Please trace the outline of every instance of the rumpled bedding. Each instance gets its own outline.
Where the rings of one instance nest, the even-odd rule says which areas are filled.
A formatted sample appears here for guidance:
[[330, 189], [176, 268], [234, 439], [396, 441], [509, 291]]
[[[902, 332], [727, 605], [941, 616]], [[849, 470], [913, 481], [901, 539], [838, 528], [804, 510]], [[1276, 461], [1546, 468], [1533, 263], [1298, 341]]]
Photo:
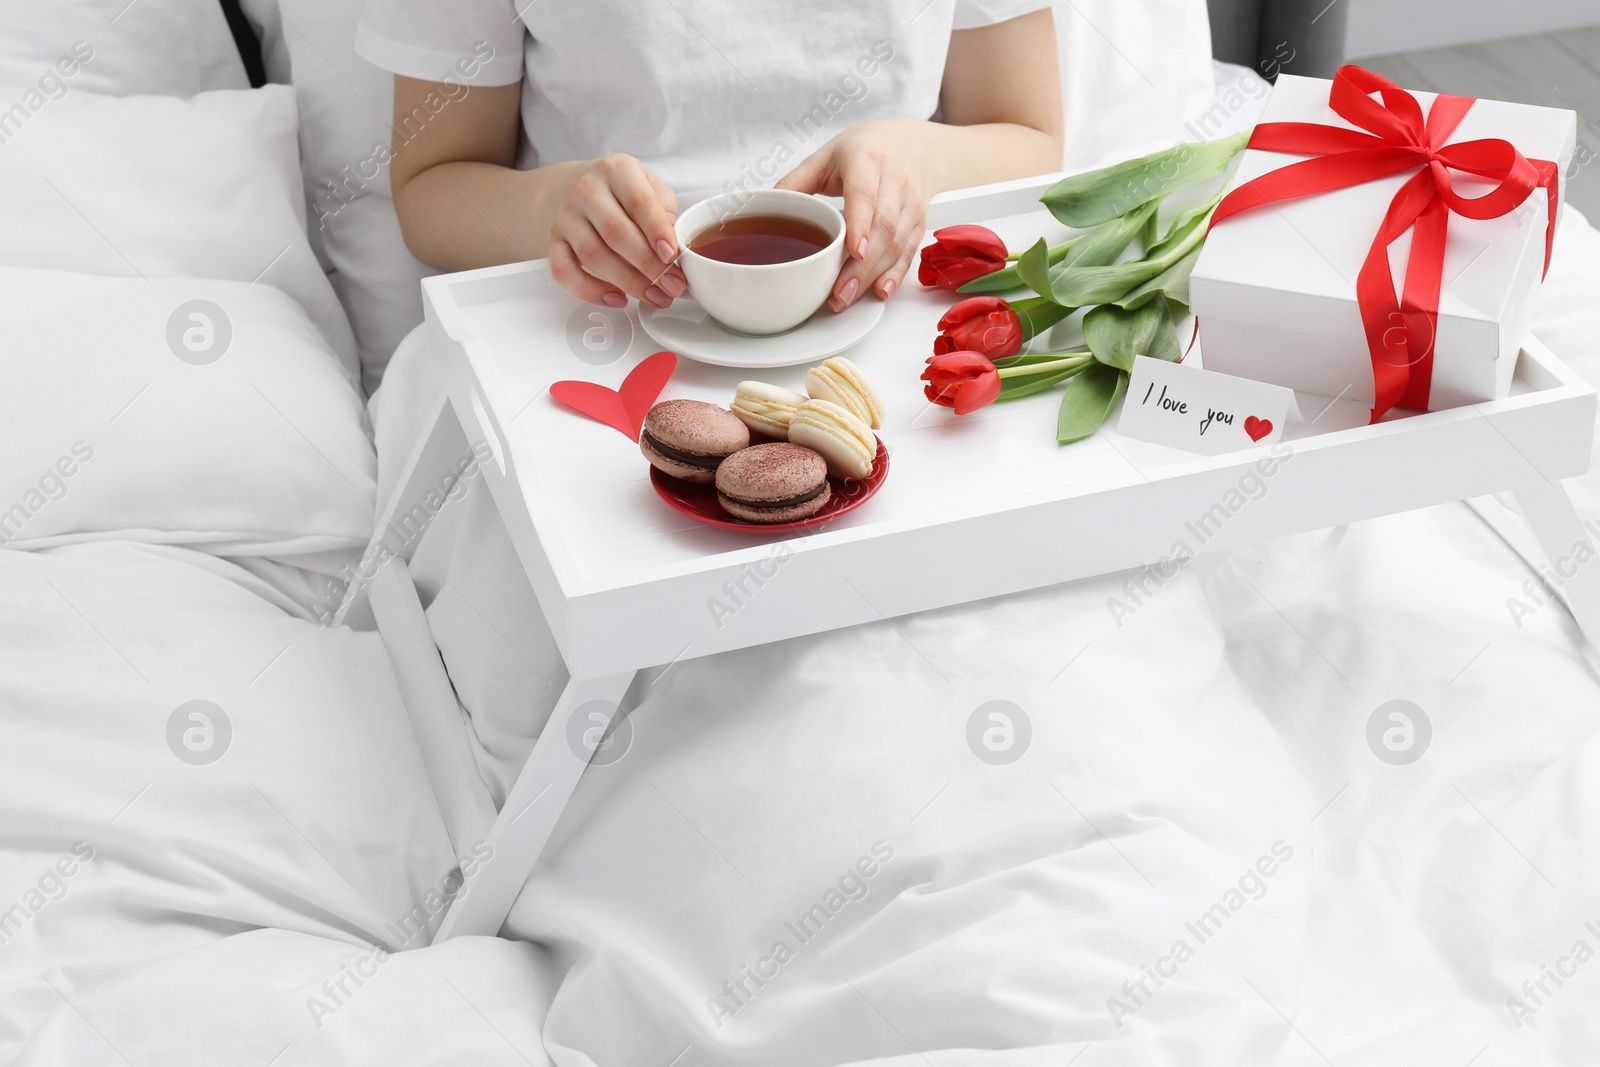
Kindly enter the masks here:
[[[1513, 613], [1533, 572], [1463, 505], [1450, 505], [1200, 558], [1120, 621], [1108, 608], [1125, 574], [675, 665], [640, 675], [626, 701], [633, 738], [621, 758], [588, 772], [508, 922], [508, 939], [472, 938], [420, 949], [452, 886], [450, 849], [378, 635], [329, 629], [281, 609], [272, 588], [234, 562], [186, 548], [109, 540], [0, 556], [0, 720], [6, 723], [0, 817], [0, 1056], [24, 1064], [1054, 1064], [1581, 1064], [1600, 1050], [1596, 830], [1600, 688], [1569, 616], [1556, 602]], [[549, 673], [521, 710], [534, 723], [562, 682], [536, 618], [494, 626], [508, 562], [472, 543], [465, 522], [417, 566], [437, 638], [452, 670], [516, 658]], [[1537, 332], [1581, 373], [1600, 382], [1600, 236], [1571, 212], [1537, 314]], [[381, 495], [410, 448], [406, 419], [432, 387], [419, 343], [403, 347], [375, 409]], [[505, 781], [526, 742], [504, 690], [463, 681], [487, 778]], [[1412, 763], [1370, 739], [1373, 714], [1398, 700], [1429, 734]], [[1570, 486], [1586, 518], [1600, 517], [1592, 475]]]
[[[627, 701], [634, 740], [623, 759], [588, 773], [507, 925], [511, 934], [551, 948], [560, 977], [542, 1035], [555, 1063], [610, 1064], [690, 1058], [707, 1063], [1071, 1062], [1166, 1063], [1584, 1063], [1598, 1055], [1593, 975], [1580, 964], [1600, 948], [1591, 829], [1597, 809], [1594, 669], [1568, 613], [1548, 596], [1530, 613], [1532, 570], [1463, 504], [1453, 504], [1200, 558], [1129, 616], [1110, 612], [1126, 574], [686, 663], [640, 677]], [[1600, 235], [1570, 211], [1535, 316], [1537, 334], [1590, 381], [1600, 381]], [[475, 604], [497, 600], [491, 577], [507, 568], [470, 538], [443, 538], [417, 575]], [[1030, 748], [1015, 764], [986, 764], [966, 740], [969, 719], [996, 700], [1031, 723]], [[429, 610], [447, 662], [466, 662], [507, 629]], [[414, 405], [400, 384], [421, 359], [403, 348], [374, 416], [381, 452]], [[479, 761], [492, 781], [513, 777], [521, 753], [485, 742]], [[1567, 486], [1586, 519], [1600, 516], [1593, 475]], [[525, 662], [550, 653], [533, 619], [517, 645]], [[1398, 723], [1419, 756], [1402, 763], [1382, 739]], [[538, 717], [552, 704], [561, 676], [528, 689]], [[820, 933], [794, 922], [839, 890]], [[503, 734], [505, 706], [488, 700], [473, 714]], [[1220, 932], [1198, 921], [1220, 902], [1230, 916]], [[866, 859], [875, 877], [837, 881]]]

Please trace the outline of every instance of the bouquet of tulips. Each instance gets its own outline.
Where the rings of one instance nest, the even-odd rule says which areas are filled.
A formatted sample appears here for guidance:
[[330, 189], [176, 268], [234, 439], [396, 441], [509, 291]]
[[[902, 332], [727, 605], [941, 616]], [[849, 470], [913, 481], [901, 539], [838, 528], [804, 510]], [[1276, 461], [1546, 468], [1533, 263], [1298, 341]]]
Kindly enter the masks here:
[[[919, 282], [974, 295], [955, 304], [939, 322], [940, 331], [923, 377], [927, 399], [964, 415], [997, 400], [1026, 396], [1065, 384], [1056, 437], [1062, 444], [1088, 437], [1100, 427], [1125, 387], [1136, 354], [1177, 361], [1183, 356], [1175, 321], [1187, 312], [1189, 276], [1222, 193], [1176, 216], [1163, 230], [1156, 219], [1162, 203], [1182, 188], [1223, 175], [1249, 138], [1248, 132], [1218, 141], [1182, 145], [1102, 169], [1071, 176], [1052, 186], [1040, 199], [1060, 223], [1083, 232], [1052, 247], [1043, 238], [1022, 253], [1011, 254], [997, 235], [982, 226], [960, 225], [935, 231], [935, 243], [922, 250]], [[1082, 309], [1083, 345], [1059, 352], [1022, 353], [1027, 342]], [[1124, 256], [1137, 243], [1138, 256]]]

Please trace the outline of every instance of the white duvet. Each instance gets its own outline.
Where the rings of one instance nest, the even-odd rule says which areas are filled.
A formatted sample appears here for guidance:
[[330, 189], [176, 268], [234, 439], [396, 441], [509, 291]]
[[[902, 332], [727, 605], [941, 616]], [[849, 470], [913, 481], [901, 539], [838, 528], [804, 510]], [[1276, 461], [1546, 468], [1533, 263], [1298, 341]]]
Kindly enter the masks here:
[[[630, 752], [587, 775], [509, 923], [516, 940], [475, 939], [409, 952], [451, 859], [376, 636], [320, 629], [273, 606], [275, 592], [233, 564], [186, 548], [110, 542], [0, 555], [0, 704], [6, 725], [0, 913], [0, 1049], [23, 1064], [405, 1063], [691, 1063], [1580, 1064], [1594, 1060], [1596, 825], [1600, 689], [1558, 605], [1515, 619], [1506, 606], [1531, 572], [1464, 507], [1452, 505], [1202, 559], [1118, 629], [1106, 607], [1118, 577], [678, 665], [635, 684]], [[1583, 372], [1600, 378], [1593, 309], [1579, 298], [1600, 282], [1600, 237], [1573, 218], [1542, 301], [1544, 338]], [[1409, 767], [1378, 762], [1365, 741], [1370, 713], [1393, 698], [1413, 701], [1432, 720], [1432, 747]], [[1024, 710], [1033, 730], [1026, 755], [1007, 766], [980, 761], [966, 740], [972, 711], [997, 699]], [[187, 763], [168, 739], [169, 719], [194, 698], [225, 708], [233, 734], [214, 764]]]
[[[515, 940], [474, 939], [412, 952], [450, 867], [447, 843], [376, 636], [320, 629], [276, 607], [277, 592], [234, 564], [187, 548], [108, 542], [0, 555], [0, 697], [7, 773], [0, 777], [0, 1050], [21, 1064], [412, 1063], [970, 1063], [1577, 1064], [1593, 1061], [1600, 916], [1594, 897], [1600, 690], [1558, 605], [1515, 619], [1506, 604], [1532, 572], [1457, 504], [1242, 550], [1189, 569], [1119, 629], [1106, 607], [1118, 577], [678, 665], [635, 685], [628, 755], [587, 775], [509, 923]], [[1600, 237], [1575, 221], [1561, 239], [1539, 329], [1581, 371], [1600, 378], [1593, 309], [1579, 298], [1600, 282]], [[1366, 745], [1367, 717], [1390, 699], [1412, 700], [1433, 722], [1432, 747], [1411, 766], [1381, 764]], [[995, 699], [1020, 707], [1033, 727], [1027, 754], [1007, 766], [981, 762], [966, 740], [973, 710]], [[186, 762], [169, 724], [179, 706], [201, 698], [225, 710], [232, 736], [214, 764]]]
[[[1107, 607], [1121, 576], [675, 666], [630, 694], [635, 742], [621, 762], [590, 770], [509, 923], [514, 934], [551, 948], [556, 987], [543, 1045], [559, 1064], [929, 1062], [1130, 1063], [1581, 1064], [1600, 1058], [1595, 1018], [1600, 924], [1594, 827], [1600, 807], [1599, 688], [1570, 618], [1558, 604], [1514, 612], [1533, 573], [1466, 506], [1450, 505], [1204, 558], [1119, 628]], [[1600, 236], [1573, 212], [1535, 314], [1538, 334], [1590, 380], [1600, 381]], [[429, 609], [448, 659], [483, 670], [511, 627], [472, 620], [459, 601], [503, 613], [492, 578], [511, 563], [479, 557], [480, 580], [461, 577]], [[1011, 766], [983, 764], [966, 745], [967, 716], [989, 700], [1010, 700], [1032, 721], [1032, 748]], [[1368, 742], [1368, 719], [1393, 700], [1409, 701], [1432, 726], [1428, 750], [1410, 766], [1383, 763]], [[504, 740], [504, 706], [482, 698], [485, 773], [503, 784], [522, 753]], [[528, 702], [547, 707], [559, 682], [537, 633], [514, 642], [541, 670]], [[400, 376], [376, 412], [381, 452], [409, 407]], [[1593, 476], [1567, 486], [1588, 518], [1600, 515]], [[796, 921], [822, 905], [828, 916], [820, 932]], [[1220, 904], [1229, 916], [1220, 932], [1199, 921]], [[424, 582], [450, 562], [418, 558]], [[411, 349], [396, 359], [398, 376], [420, 363]], [[863, 860], [875, 873], [840, 883]]]
[[[1202, 558], [1119, 627], [1107, 607], [1121, 575], [688, 663], [640, 677], [629, 697], [634, 741], [621, 761], [589, 771], [509, 921], [510, 940], [475, 938], [419, 950], [451, 879], [448, 844], [378, 636], [319, 628], [242, 564], [185, 547], [104, 540], [0, 557], [0, 1059], [30, 1065], [397, 1064], [996, 1064], [1579, 1065], [1600, 1059], [1600, 860], [1600, 686], [1562, 607], [1511, 613], [1531, 570], [1458, 504]], [[418, 568], [452, 670], [518, 660], [540, 678], [512, 708], [502, 687], [464, 680], [489, 780], [504, 785], [535, 721], [561, 681], [536, 628], [497, 618], [507, 560], [444, 540]], [[1572, 212], [1541, 300], [1536, 329], [1559, 355], [1600, 382], [1600, 237]], [[409, 448], [407, 414], [430, 389], [420, 348], [403, 349], [377, 413], [380, 495]], [[1368, 718], [1390, 700], [1410, 700], [1432, 723], [1428, 751], [1405, 767], [1381, 762], [1368, 745]], [[969, 740], [974, 712], [996, 700], [1032, 730], [1020, 760], [987, 763]], [[437, 581], [453, 550], [479, 563], [448, 591]], [[1600, 517], [1593, 476], [1570, 486], [1588, 518]]]
[[[295, 620], [269, 602], [275, 592], [232, 564], [186, 548], [105, 543], [33, 552], [0, 551], [0, 721], [4, 721], [4, 773], [0, 778], [0, 1060], [22, 1064], [287, 1064], [373, 1062], [448, 1064], [504, 1061], [507, 1040], [532, 1048], [543, 976], [533, 947], [482, 938], [418, 954], [416, 928], [455, 863], [379, 638]], [[206, 700], [202, 720], [180, 710]]]

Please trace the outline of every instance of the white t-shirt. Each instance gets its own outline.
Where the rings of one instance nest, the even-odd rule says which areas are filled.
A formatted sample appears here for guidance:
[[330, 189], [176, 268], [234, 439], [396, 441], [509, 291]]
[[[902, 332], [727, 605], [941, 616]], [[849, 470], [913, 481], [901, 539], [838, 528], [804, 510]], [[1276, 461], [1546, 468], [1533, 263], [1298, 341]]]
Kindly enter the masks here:
[[[521, 113], [526, 137], [518, 162], [524, 168], [621, 152], [635, 156], [677, 192], [680, 208], [713, 193], [770, 185], [837, 133], [860, 122], [888, 118], [930, 118], [935, 114], [952, 30], [991, 25], [1051, 5], [1046, 0], [662, 0], [370, 0], [357, 31], [356, 51], [396, 75], [450, 83], [453, 98], [475, 86], [523, 83]], [[396, 140], [431, 116], [397, 124]], [[442, 112], [450, 103], [442, 97], [426, 110]]]

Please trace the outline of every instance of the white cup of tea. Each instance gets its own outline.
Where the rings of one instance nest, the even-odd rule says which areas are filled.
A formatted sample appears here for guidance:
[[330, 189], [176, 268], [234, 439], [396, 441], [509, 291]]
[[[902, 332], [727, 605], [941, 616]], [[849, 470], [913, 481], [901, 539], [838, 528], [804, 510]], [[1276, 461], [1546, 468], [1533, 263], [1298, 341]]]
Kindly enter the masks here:
[[725, 327], [744, 334], [765, 335], [783, 332], [802, 324], [826, 302], [845, 260], [843, 216], [832, 204], [811, 194], [775, 189], [718, 195], [693, 205], [678, 218], [676, 230], [682, 253], [679, 262], [693, 297], [708, 314]]

